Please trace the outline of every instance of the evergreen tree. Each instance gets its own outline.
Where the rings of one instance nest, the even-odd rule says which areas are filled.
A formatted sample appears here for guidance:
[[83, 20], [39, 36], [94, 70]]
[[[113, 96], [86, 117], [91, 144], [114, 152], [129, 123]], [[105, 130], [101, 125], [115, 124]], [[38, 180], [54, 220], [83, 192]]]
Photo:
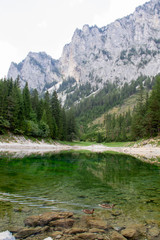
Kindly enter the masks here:
[[66, 114], [64, 108], [63, 108], [61, 112], [62, 116], [62, 131], [61, 140], [66, 140], [67, 138], [67, 125]]
[[145, 122], [145, 117], [146, 111], [144, 101], [144, 89], [142, 83], [140, 85], [139, 96], [138, 94], [137, 105], [135, 111], [133, 115], [132, 122], [132, 134], [134, 139], [138, 139], [144, 136], [145, 136], [145, 128], [144, 130]]
[[40, 108], [39, 99], [39, 95], [37, 90], [35, 89], [34, 89], [31, 95], [31, 104], [33, 112], [34, 115], [35, 113], [35, 120], [39, 121], [38, 120], [40, 119], [38, 119], [39, 115], [39, 110], [40, 112], [39, 106]]
[[67, 140], [70, 141], [74, 141], [72, 140], [76, 139], [77, 133], [77, 128], [75, 120], [75, 116], [74, 115], [73, 110], [71, 110], [67, 112], [66, 122], [67, 124], [66, 123], [67, 133]]
[[28, 88], [28, 84], [26, 81], [26, 84], [23, 90], [23, 98], [24, 112], [25, 118], [29, 120], [31, 117], [31, 100], [30, 93]]
[[52, 114], [53, 122], [55, 121], [55, 125], [54, 123], [53, 125], [55, 129], [53, 129], [54, 134], [57, 134], [53, 136], [55, 137], [53, 138], [57, 138], [61, 139], [62, 133], [62, 126], [61, 111], [60, 103], [59, 102], [56, 91], [54, 91], [52, 95], [51, 102], [51, 110]]
[[147, 129], [149, 136], [156, 136], [160, 134], [160, 76], [157, 76], [156, 79], [155, 86], [153, 88], [150, 98], [148, 100], [147, 120]]

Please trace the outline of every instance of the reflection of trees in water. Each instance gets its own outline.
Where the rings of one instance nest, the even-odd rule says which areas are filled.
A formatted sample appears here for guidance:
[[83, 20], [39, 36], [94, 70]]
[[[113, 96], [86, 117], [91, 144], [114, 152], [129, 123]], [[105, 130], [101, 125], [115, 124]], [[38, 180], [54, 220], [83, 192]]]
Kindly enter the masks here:
[[[12, 194], [18, 194], [23, 196], [38, 197], [53, 200], [77, 203], [78, 202], [86, 204], [94, 203], [97, 201], [101, 201], [111, 199], [117, 199], [122, 202], [126, 203], [128, 201], [132, 202], [136, 198], [141, 200], [141, 197], [148, 199], [149, 190], [146, 188], [151, 184], [155, 187], [159, 181], [159, 174], [154, 174], [154, 170], [158, 173], [158, 167], [144, 163], [133, 157], [121, 154], [99, 153], [62, 152], [58, 154], [46, 154], [42, 156], [34, 155], [20, 159], [13, 158], [9, 159], [4, 157], [0, 159], [0, 192], [8, 192]], [[154, 191], [156, 195], [159, 194]]]

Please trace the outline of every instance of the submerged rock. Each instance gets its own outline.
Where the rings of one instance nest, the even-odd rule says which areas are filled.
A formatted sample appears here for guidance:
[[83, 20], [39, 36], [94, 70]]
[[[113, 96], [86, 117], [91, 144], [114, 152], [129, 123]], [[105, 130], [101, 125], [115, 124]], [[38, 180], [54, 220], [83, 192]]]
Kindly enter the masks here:
[[26, 238], [32, 235], [39, 234], [44, 232], [48, 230], [50, 228], [47, 226], [43, 227], [39, 227], [33, 228], [34, 227], [30, 228], [32, 227], [28, 228], [23, 228], [19, 230], [15, 236], [17, 238]]
[[126, 238], [119, 233], [117, 232], [113, 232], [111, 236], [111, 240], [128, 240]]
[[79, 228], [74, 228], [70, 229], [65, 230], [64, 234], [65, 233], [68, 234], [72, 234], [70, 235], [74, 234], [87, 232], [87, 229]]
[[59, 219], [55, 221], [51, 221], [49, 224], [50, 227], [61, 227], [68, 228], [72, 227], [75, 221], [72, 219]]
[[54, 231], [51, 235], [52, 238], [56, 238], [56, 239], [60, 237], [58, 236], [62, 236], [62, 232], [58, 231]]
[[107, 222], [106, 222], [102, 220], [89, 219], [87, 222], [89, 226], [89, 227], [94, 228], [104, 229], [108, 229], [108, 227]]
[[69, 212], [47, 212], [40, 215], [36, 216], [31, 216], [25, 219], [24, 222], [25, 226], [33, 227], [40, 226], [44, 226], [50, 224], [48, 223], [54, 220], [63, 219], [69, 218], [73, 216], [73, 213]]
[[92, 240], [97, 239], [97, 235], [93, 233], [90, 233], [86, 232], [88, 233], [83, 233], [77, 234], [77, 236], [79, 239], [83, 239]]
[[158, 237], [160, 234], [160, 230], [156, 227], [152, 227], [154, 228], [149, 229], [149, 235], [152, 237]]
[[136, 229], [127, 228], [127, 229], [122, 230], [121, 233], [124, 237], [129, 238], [136, 238], [134, 237], [138, 236], [138, 231], [137, 233]]

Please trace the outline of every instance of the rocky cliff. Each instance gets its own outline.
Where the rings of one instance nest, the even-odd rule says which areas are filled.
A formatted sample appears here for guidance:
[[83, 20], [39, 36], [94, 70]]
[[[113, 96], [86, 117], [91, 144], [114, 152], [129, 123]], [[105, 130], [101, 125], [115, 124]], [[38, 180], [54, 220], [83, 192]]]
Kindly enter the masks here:
[[74, 33], [70, 44], [67, 44], [64, 48], [60, 60], [54, 60], [45, 53], [29, 53], [25, 60], [18, 64], [12, 63], [7, 76], [15, 78], [19, 75], [23, 86], [26, 81], [29, 83], [30, 88], [36, 88], [41, 92], [47, 89], [53, 90], [54, 89], [58, 90], [59, 94], [65, 98], [66, 93], [72, 94], [80, 85], [90, 84], [90, 93], [102, 88], [106, 81], [114, 82], [115, 81], [121, 85], [134, 79], [141, 75], [153, 76], [160, 72], [160, 0], [152, 0], [136, 8], [135, 12], [128, 16], [118, 20], [104, 27], [100, 28], [93, 26], [84, 25], [82, 29], [76, 29]]
[[30, 89], [35, 89], [35, 88], [40, 92], [42, 92], [53, 86], [58, 83], [60, 78], [61, 78], [61, 74], [59, 71], [59, 61], [53, 59], [48, 55], [44, 52], [36, 53], [30, 52], [24, 60], [18, 64], [12, 62], [9, 69], [8, 74], [8, 78], [13, 77], [11, 78], [16, 79], [18, 75], [20, 78], [21, 86], [24, 87], [25, 83], [28, 82]]

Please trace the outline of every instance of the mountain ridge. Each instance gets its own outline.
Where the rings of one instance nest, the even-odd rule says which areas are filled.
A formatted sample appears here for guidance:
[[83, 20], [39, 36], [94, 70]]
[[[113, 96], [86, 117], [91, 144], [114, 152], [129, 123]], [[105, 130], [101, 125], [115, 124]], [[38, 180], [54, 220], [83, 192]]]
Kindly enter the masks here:
[[[90, 84], [90, 94], [91, 94], [102, 88], [107, 81], [112, 82], [116, 82], [122, 85], [126, 82], [131, 83], [132, 79], [136, 79], [141, 75], [154, 76], [160, 72], [160, 2], [157, 0], [152, 0], [140, 6], [131, 14], [123, 18], [117, 20], [101, 28], [85, 24], [82, 29], [76, 29], [70, 43], [64, 46], [61, 57], [57, 60], [54, 59], [45, 53], [29, 53], [25, 59], [19, 64], [12, 63], [8, 72], [8, 78], [12, 77], [14, 79], [19, 75], [22, 87], [24, 86], [25, 82], [28, 82], [30, 88], [35, 88], [40, 92], [47, 90], [51, 91], [57, 90], [60, 98], [65, 102], [67, 95], [73, 94], [82, 85]], [[61, 87], [63, 83], [63, 88]]]

